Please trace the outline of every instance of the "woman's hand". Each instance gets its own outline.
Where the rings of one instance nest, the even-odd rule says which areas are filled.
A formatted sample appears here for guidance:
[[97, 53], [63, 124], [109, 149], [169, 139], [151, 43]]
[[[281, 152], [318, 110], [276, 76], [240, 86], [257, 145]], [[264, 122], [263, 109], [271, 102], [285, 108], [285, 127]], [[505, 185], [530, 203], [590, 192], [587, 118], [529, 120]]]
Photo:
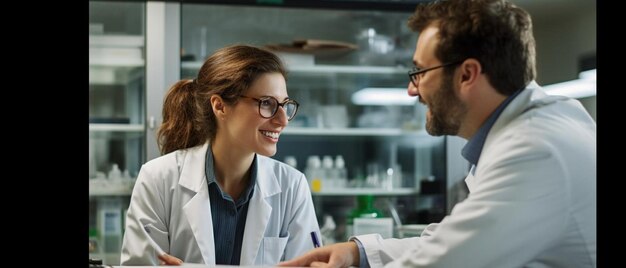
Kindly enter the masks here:
[[330, 267], [334, 268], [354, 266], [359, 266], [359, 251], [356, 242], [350, 241], [351, 242], [338, 243], [314, 249], [297, 258], [287, 261], [279, 263], [278, 266], [290, 266], [292, 267], [297, 266], [301, 267], [305, 266], [318, 267]]
[[183, 261], [177, 258], [166, 253], [163, 254], [158, 256], [158, 257], [160, 261], [160, 265], [175, 265], [177, 266], [182, 264], [183, 262]]

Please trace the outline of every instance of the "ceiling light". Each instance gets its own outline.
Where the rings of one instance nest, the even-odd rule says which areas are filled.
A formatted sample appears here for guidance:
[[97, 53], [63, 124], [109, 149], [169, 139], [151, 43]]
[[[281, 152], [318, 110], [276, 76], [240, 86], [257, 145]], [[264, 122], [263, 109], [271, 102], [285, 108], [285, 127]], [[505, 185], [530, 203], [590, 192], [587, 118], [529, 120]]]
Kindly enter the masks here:
[[579, 79], [574, 80], [550, 85], [547, 85], [543, 87], [546, 92], [551, 95], [560, 95], [569, 97], [574, 98], [581, 98], [588, 97], [596, 95], [596, 69], [591, 69], [593, 70], [584, 71], [579, 74]]
[[361, 105], [405, 105], [409, 106], [415, 104], [418, 98], [416, 97], [409, 96], [406, 88], [389, 88], [367, 87], [369, 88], [364, 88], [352, 94], [351, 100], [354, 104]]

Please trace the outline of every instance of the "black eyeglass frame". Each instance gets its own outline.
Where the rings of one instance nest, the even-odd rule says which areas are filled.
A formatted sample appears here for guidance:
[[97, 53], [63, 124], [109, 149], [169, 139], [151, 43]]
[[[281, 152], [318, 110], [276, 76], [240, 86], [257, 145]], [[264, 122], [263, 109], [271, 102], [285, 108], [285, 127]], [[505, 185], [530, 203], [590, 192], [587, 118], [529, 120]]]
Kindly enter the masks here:
[[[285, 99], [282, 103], [280, 102], [275, 98], [271, 96], [264, 96], [260, 98], [257, 98], [243, 95], [239, 95], [239, 97], [252, 99], [258, 102], [258, 112], [261, 117], [264, 118], [268, 119], [274, 117], [278, 110], [278, 107], [282, 107], [284, 110], [286, 104], [291, 103], [295, 104], [295, 110], [291, 116], [290, 117], [287, 113], [288, 119], [288, 121], [291, 121], [296, 115], [299, 107], [299, 103], [296, 100], [292, 99]], [[272, 116], [267, 117], [262, 114], [261, 111], [261, 106], [263, 101], [271, 100], [272, 98], [276, 103], [277, 104], [271, 115]]]
[[415, 87], [418, 87], [419, 80], [418, 75], [422, 75], [428, 71], [453, 65], [459, 64], [465, 61], [463, 60], [458, 60], [460, 61], [456, 61], [447, 63], [441, 65], [423, 69], [417, 68], [419, 67], [414, 67], [410, 70], [408, 71], [408, 75], [411, 82]]

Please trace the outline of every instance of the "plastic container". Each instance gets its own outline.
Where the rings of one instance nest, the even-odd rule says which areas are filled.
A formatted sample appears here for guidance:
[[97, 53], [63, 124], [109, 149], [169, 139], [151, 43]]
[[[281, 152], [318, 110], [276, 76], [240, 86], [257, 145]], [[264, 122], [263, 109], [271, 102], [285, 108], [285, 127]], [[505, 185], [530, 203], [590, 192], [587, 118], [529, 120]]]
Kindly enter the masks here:
[[295, 157], [293, 156], [287, 156], [284, 158], [284, 162], [288, 165], [294, 167], [292, 168], [297, 168], [297, 161]]
[[108, 175], [108, 178], [111, 179], [121, 179], [122, 177], [122, 173], [120, 169], [119, 168], [118, 164], [114, 163], [113, 165], [112, 163], [112, 167]]
[[328, 245], [336, 243], [335, 237], [334, 236], [336, 227], [336, 223], [334, 221], [331, 215], [325, 215], [324, 218], [324, 223], [320, 229], [323, 244]]
[[307, 160], [307, 166], [305, 170], [305, 174], [310, 184], [311, 191], [316, 192], [321, 192], [322, 188], [323, 171], [321, 167], [321, 159], [316, 155], [311, 155]]
[[335, 188], [336, 175], [335, 173], [334, 166], [334, 162], [331, 156], [327, 155], [324, 155], [322, 161], [322, 168], [324, 173], [323, 177], [322, 190], [326, 190], [330, 189]]
[[335, 187], [338, 188], [343, 188], [347, 187], [347, 179], [348, 181], [347, 169], [345, 166], [345, 162], [342, 156], [343, 155], [337, 155], [335, 159]]

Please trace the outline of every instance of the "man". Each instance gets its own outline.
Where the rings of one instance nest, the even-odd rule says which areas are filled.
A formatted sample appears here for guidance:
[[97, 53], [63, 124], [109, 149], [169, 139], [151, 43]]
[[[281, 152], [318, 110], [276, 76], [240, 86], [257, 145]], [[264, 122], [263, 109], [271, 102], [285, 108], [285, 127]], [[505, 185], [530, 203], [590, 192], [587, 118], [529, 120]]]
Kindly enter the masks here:
[[369, 267], [538, 267], [596, 267], [596, 124], [578, 101], [559, 96], [548, 96], [535, 82], [535, 47], [530, 16], [523, 10], [503, 0], [451, 0], [421, 4], [407, 23], [411, 29], [420, 33], [413, 58], [415, 68], [409, 74], [408, 92], [428, 107], [426, 128], [430, 135], [456, 135], [469, 140], [461, 154], [473, 165], [465, 181], [470, 191], [468, 197], [454, 207], [450, 214], [439, 223], [429, 225], [419, 238], [383, 239], [377, 233], [352, 237], [350, 241], [318, 248], [290, 261], [282, 262], [280, 266]]

